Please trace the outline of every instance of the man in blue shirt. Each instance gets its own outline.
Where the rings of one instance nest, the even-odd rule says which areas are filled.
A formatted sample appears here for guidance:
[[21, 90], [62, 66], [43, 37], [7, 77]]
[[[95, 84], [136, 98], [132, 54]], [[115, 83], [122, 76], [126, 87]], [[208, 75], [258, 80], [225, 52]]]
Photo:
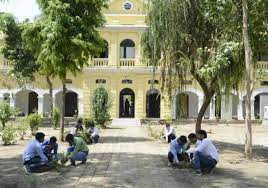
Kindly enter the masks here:
[[180, 158], [181, 160], [182, 151], [184, 146], [187, 142], [187, 138], [184, 136], [180, 136], [180, 137], [171, 141], [170, 146], [170, 147], [168, 155], [169, 163], [169, 167], [172, 163], [174, 165], [178, 165], [179, 163]]
[[44, 140], [45, 134], [41, 132], [37, 132], [35, 136], [35, 140], [30, 140], [26, 146], [24, 150], [23, 156], [23, 160], [24, 168], [26, 172], [27, 173], [35, 171], [35, 170], [44, 166], [48, 163], [48, 159], [44, 154], [41, 145], [41, 143], [45, 141]]
[[[49, 160], [58, 160], [57, 152], [58, 150], [57, 138], [54, 136], [53, 135], [50, 139], [42, 143], [42, 148], [44, 153], [48, 159]], [[52, 152], [53, 150], [53, 154]]]

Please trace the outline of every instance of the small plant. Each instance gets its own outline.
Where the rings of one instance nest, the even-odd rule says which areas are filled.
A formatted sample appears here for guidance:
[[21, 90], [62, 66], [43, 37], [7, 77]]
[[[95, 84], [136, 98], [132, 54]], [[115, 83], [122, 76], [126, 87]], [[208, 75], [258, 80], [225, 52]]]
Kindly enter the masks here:
[[19, 121], [17, 120], [19, 123], [19, 125], [17, 127], [17, 131], [20, 136], [20, 139], [23, 140], [24, 140], [24, 136], [25, 136], [29, 127], [27, 122], [25, 118], [23, 118], [23, 119]]
[[5, 128], [6, 123], [14, 116], [15, 116], [16, 112], [16, 109], [9, 106], [9, 104], [5, 102], [1, 102], [0, 105], [0, 120], [3, 128]]
[[16, 141], [16, 135], [17, 137], [16, 129], [10, 126], [7, 126], [9, 127], [5, 127], [2, 131], [1, 134], [1, 138], [3, 142], [3, 143], [5, 146], [8, 145], [14, 144]]
[[29, 115], [28, 115], [27, 119], [30, 126], [31, 131], [32, 135], [35, 135], [38, 130], [41, 123], [41, 117], [38, 113], [34, 113]]
[[85, 118], [84, 121], [85, 128], [88, 129], [93, 126], [95, 125], [95, 123], [93, 119], [91, 118]]
[[85, 131], [78, 131], [76, 134], [76, 136], [81, 138], [87, 143], [89, 143], [89, 141]]
[[53, 108], [52, 117], [51, 115], [52, 121], [52, 125], [55, 130], [57, 127], [59, 127], [60, 119], [61, 115], [60, 117], [60, 110], [57, 108]]

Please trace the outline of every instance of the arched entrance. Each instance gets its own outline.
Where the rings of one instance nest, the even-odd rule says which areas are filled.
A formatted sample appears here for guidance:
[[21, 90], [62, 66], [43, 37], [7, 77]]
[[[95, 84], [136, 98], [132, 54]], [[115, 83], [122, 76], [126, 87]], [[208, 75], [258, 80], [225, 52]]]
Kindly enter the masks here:
[[119, 112], [119, 117], [122, 118], [134, 118], [135, 116], [135, 96], [134, 91], [128, 88], [124, 88], [120, 93], [120, 97], [119, 99], [120, 103]]
[[34, 92], [30, 92], [28, 98], [29, 98], [28, 102], [29, 100], [28, 106], [29, 104], [28, 108], [28, 112], [29, 114], [34, 113], [38, 111], [38, 94]]
[[161, 96], [158, 90], [156, 89], [151, 89], [147, 92], [146, 99], [146, 117], [149, 118], [160, 118], [160, 102]]
[[[78, 114], [78, 94], [72, 91], [67, 91], [66, 95], [65, 96], [65, 117], [72, 117]], [[56, 107], [60, 109], [62, 108], [62, 91], [61, 91], [55, 95], [56, 97]]]
[[67, 94], [66, 92], [65, 101], [65, 116], [68, 117], [73, 117], [73, 116], [78, 114], [77, 96], [77, 94], [73, 92], [68, 92]]

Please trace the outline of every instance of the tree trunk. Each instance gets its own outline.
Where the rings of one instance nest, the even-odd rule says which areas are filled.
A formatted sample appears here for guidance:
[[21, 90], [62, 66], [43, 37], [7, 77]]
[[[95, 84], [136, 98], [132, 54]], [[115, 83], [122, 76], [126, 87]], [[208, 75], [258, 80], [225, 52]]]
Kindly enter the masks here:
[[195, 131], [198, 132], [196, 131], [201, 130], [201, 126], [203, 118], [207, 109], [209, 106], [211, 102], [211, 100], [214, 94], [214, 91], [213, 94], [212, 94], [205, 96], [202, 106], [199, 111], [198, 114], [198, 118], [197, 116]]
[[2, 129], [6, 128], [5, 127], [5, 122], [4, 121], [0, 122], [2, 123]]
[[65, 109], [65, 102], [66, 86], [66, 82], [65, 84], [66, 78], [66, 74], [62, 80], [62, 84], [63, 88], [62, 93], [62, 101], [61, 116], [61, 124], [60, 135], [61, 141], [64, 141], [64, 125]]
[[53, 109], [53, 85], [52, 81], [51, 81], [49, 76], [46, 76], [47, 81], [49, 88], [49, 101], [50, 111], [50, 115], [52, 115]]
[[253, 69], [252, 62], [252, 53], [249, 41], [248, 28], [248, 5], [247, 0], [242, 0], [243, 16], [243, 37], [245, 52], [245, 65], [246, 69], [245, 74], [245, 86], [246, 90], [245, 105], [245, 109], [246, 113], [245, 122], [246, 129], [245, 136], [245, 154], [247, 159], [252, 159], [252, 136], [251, 115], [251, 96], [252, 92], [251, 88], [252, 80], [252, 73]]

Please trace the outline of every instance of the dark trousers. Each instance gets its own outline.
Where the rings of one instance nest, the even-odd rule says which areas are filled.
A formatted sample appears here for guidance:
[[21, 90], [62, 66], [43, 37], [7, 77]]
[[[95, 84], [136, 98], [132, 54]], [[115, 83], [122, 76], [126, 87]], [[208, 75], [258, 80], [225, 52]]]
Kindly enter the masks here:
[[29, 172], [41, 172], [44, 168], [48, 167], [48, 163], [43, 162], [39, 156], [35, 156], [37, 157], [32, 158], [29, 160], [24, 162], [24, 164]]
[[217, 161], [210, 156], [206, 156], [204, 155], [200, 152], [196, 152], [195, 154], [194, 152], [194, 158], [193, 162], [194, 168], [197, 172], [199, 170], [204, 171], [209, 171], [215, 167], [217, 163]]

